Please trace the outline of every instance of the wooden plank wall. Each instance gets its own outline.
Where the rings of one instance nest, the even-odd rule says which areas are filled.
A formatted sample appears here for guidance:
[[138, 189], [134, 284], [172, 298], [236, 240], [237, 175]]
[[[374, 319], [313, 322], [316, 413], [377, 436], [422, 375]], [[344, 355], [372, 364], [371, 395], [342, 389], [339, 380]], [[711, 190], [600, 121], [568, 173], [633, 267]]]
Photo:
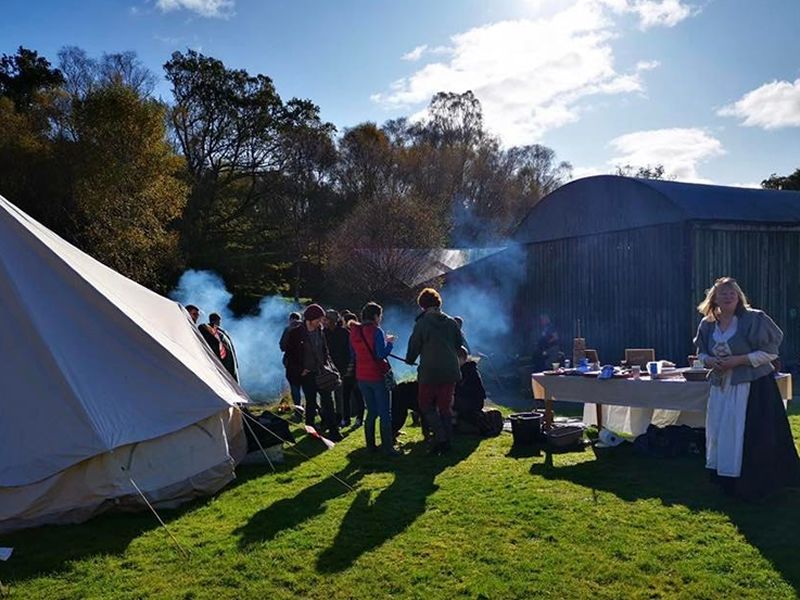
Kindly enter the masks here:
[[[693, 255], [692, 294], [695, 306], [704, 296], [704, 292], [716, 278], [727, 275], [737, 279], [754, 307], [765, 310], [784, 331], [784, 342], [781, 349], [781, 357], [788, 366], [796, 365], [800, 354], [800, 231], [791, 227], [768, 227], [755, 225], [693, 224], [691, 228]], [[696, 313], [693, 317], [695, 327], [700, 318]]]
[[687, 354], [691, 352], [692, 327], [686, 317], [687, 306], [694, 301], [688, 290], [690, 279], [689, 251], [685, 223], [677, 223], [527, 245], [527, 279], [521, 290], [520, 301], [529, 315], [529, 329], [524, 336], [532, 347], [536, 341], [536, 316], [543, 313], [549, 314], [564, 341], [565, 352], [569, 353], [577, 319], [581, 319], [582, 331], [588, 347], [597, 349], [602, 363], [618, 363], [623, 357], [625, 348], [654, 347], [658, 357], [685, 364]]

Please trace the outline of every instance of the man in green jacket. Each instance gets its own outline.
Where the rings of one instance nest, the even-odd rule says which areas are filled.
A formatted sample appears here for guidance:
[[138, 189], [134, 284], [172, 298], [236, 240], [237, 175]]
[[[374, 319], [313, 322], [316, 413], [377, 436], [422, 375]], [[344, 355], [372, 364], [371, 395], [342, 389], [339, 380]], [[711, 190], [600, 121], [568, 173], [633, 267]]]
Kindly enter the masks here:
[[458, 350], [465, 343], [457, 321], [441, 311], [442, 299], [439, 293], [431, 288], [425, 288], [418, 297], [418, 304], [423, 312], [417, 317], [414, 329], [408, 344], [405, 362], [412, 364], [419, 356], [418, 379], [419, 388], [418, 397], [419, 407], [426, 425], [433, 435], [435, 453], [443, 453], [450, 449], [453, 429], [452, 418], [452, 408], [455, 386], [461, 377], [458, 355]]

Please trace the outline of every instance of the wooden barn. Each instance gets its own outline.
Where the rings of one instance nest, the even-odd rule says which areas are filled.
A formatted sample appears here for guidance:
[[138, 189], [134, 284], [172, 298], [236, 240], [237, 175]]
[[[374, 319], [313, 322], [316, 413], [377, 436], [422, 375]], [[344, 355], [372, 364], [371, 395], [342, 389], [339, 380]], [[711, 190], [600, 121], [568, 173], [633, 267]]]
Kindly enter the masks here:
[[[800, 193], [637, 179], [611, 175], [585, 178], [566, 184], [537, 203], [513, 236], [518, 248], [509, 249], [523, 262], [524, 276], [512, 303], [516, 314], [527, 314], [519, 339], [521, 353], [536, 342], [538, 314], [549, 314], [561, 336], [568, 353], [578, 318], [588, 347], [597, 349], [602, 362], [619, 363], [626, 348], [653, 347], [658, 357], [686, 364], [688, 354], [693, 353], [692, 339], [700, 318], [695, 308], [715, 279], [728, 274], [739, 281], [754, 307], [766, 310], [786, 333], [780, 356], [789, 367], [797, 364], [800, 347]], [[457, 277], [502, 278], [491, 263], [502, 265], [502, 256], [475, 263]]]

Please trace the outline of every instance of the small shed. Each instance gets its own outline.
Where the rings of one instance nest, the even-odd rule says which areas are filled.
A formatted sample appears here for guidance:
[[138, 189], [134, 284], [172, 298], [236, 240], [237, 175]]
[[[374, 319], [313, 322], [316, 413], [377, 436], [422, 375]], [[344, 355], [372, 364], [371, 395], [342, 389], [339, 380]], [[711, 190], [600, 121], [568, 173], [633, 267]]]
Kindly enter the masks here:
[[692, 339], [700, 318], [695, 308], [716, 278], [727, 275], [737, 278], [754, 307], [764, 309], [786, 333], [780, 354], [785, 363], [797, 364], [800, 348], [800, 193], [695, 184], [607, 175], [579, 179], [563, 186], [541, 200], [525, 218], [513, 236], [525, 258], [525, 276], [515, 303], [531, 316], [527, 340], [536, 335], [535, 315], [549, 314], [569, 349], [578, 318], [588, 346], [597, 349], [602, 362], [618, 362], [627, 347], [655, 347], [657, 356], [685, 364], [693, 350]]

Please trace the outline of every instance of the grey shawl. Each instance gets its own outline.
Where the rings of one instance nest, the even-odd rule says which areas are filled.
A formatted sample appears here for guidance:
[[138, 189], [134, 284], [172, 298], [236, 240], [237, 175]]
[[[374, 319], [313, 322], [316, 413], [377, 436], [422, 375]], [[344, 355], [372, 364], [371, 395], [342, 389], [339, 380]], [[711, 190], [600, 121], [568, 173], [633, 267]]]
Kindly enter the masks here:
[[[778, 355], [783, 333], [770, 317], [762, 311], [754, 309], [746, 309], [744, 313], [738, 316], [737, 331], [728, 342], [732, 355], [741, 355], [760, 350], [770, 354]], [[734, 385], [753, 381], [773, 371], [772, 365], [768, 363], [754, 369], [749, 364], [733, 368], [730, 382]], [[716, 323], [705, 318], [699, 324], [696, 336], [693, 340], [698, 352], [702, 354], [712, 355], [713, 333]]]

